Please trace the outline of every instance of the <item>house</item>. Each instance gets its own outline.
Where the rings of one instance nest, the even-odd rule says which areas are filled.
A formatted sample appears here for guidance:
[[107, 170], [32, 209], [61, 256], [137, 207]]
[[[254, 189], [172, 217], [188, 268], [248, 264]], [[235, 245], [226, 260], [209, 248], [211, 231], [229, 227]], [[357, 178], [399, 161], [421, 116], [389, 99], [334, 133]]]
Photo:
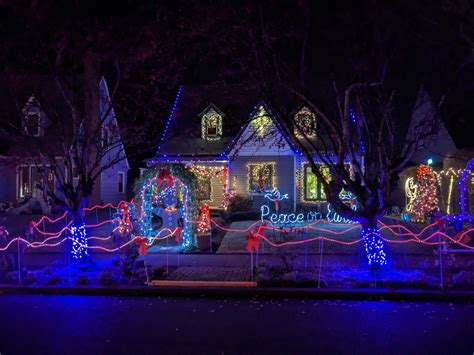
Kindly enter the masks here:
[[[40, 159], [35, 153], [35, 147], [42, 146], [42, 150], [54, 155], [58, 166], [61, 166], [63, 148], [58, 145], [64, 141], [58, 135], [71, 136], [70, 112], [54, 81], [50, 78], [34, 77], [34, 80], [15, 80], [3, 78], [0, 88], [2, 95], [1, 106], [1, 131], [4, 135], [0, 147], [0, 203], [14, 203], [20, 213], [26, 202], [41, 206], [41, 211], [46, 212], [48, 207], [43, 178], [38, 169]], [[118, 123], [112, 105], [106, 81], [103, 77], [99, 84], [99, 111], [102, 118], [100, 124], [101, 148], [111, 147], [101, 158], [100, 167], [106, 167], [95, 181], [93, 192], [89, 204], [94, 204], [111, 202], [116, 203], [127, 198], [127, 177], [129, 166], [117, 127]], [[55, 193], [61, 196], [60, 185], [56, 176], [52, 170], [48, 174], [48, 183], [53, 184]], [[55, 120], [48, 116], [47, 112], [56, 115]], [[62, 167], [61, 174], [67, 175], [67, 170]], [[72, 174], [77, 174], [76, 170], [73, 166]], [[60, 122], [60, 131], [56, 122]], [[48, 99], [41, 102], [44, 97]]]
[[[410, 211], [410, 205], [416, 193], [416, 175], [417, 167], [421, 164], [429, 164], [436, 178], [438, 206], [443, 213], [450, 214], [460, 213], [460, 202], [461, 175], [470, 159], [474, 158], [474, 146], [472, 141], [469, 137], [469, 133], [472, 129], [472, 122], [473, 107], [462, 107], [467, 102], [471, 105], [470, 101], [466, 101], [464, 97], [458, 93], [448, 104], [449, 108], [454, 114], [448, 115], [445, 111], [441, 113], [436, 134], [424, 143], [424, 147], [416, 152], [407, 166], [399, 175], [398, 185], [392, 195], [391, 204]], [[418, 93], [412, 116], [411, 123], [407, 134], [415, 130], [420, 120], [434, 112], [435, 108], [432, 100], [427, 92], [422, 87]], [[466, 189], [465, 203], [470, 214], [474, 214], [474, 170], [467, 169], [467, 176], [462, 187]]]
[[[213, 97], [221, 103], [203, 101], [206, 99], [196, 99], [185, 92], [178, 96], [167, 123], [155, 157], [146, 161], [148, 167], [169, 163], [179, 163], [185, 165], [198, 176], [197, 197], [200, 203], [207, 203], [212, 210], [226, 207], [228, 195], [238, 195], [249, 196], [252, 200], [253, 209], [258, 210], [265, 201], [265, 193], [277, 188], [285, 198], [281, 203], [281, 208], [291, 212], [305, 207], [315, 211], [327, 212], [326, 199], [322, 184], [312, 172], [295, 139], [304, 139], [297, 134], [303, 130], [308, 138], [316, 144], [323, 138], [318, 135], [318, 121], [316, 115], [306, 107], [300, 106], [289, 113], [300, 130], [295, 129], [295, 134], [289, 134], [279, 117], [272, 112], [272, 108], [265, 102], [250, 96], [240, 97], [234, 91], [232, 100], [225, 100], [220, 94]], [[363, 161], [362, 153], [358, 158]], [[326, 177], [330, 179], [329, 170]]]

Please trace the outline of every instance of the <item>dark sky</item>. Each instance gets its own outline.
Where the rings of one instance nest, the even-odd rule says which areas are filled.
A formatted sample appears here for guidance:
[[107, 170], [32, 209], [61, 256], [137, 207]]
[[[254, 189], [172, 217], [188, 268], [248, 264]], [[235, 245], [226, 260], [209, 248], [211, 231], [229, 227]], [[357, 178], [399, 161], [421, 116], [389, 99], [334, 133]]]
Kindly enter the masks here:
[[[120, 84], [115, 103], [122, 119], [137, 114], [159, 122], [165, 120], [178, 85], [203, 86], [229, 93], [235, 90], [255, 95], [256, 101], [266, 95], [263, 82], [271, 83], [278, 73], [269, 74], [268, 66], [276, 59], [281, 74], [290, 86], [301, 80], [312, 96], [327, 111], [335, 110], [333, 80], [341, 90], [354, 82], [383, 80], [387, 91], [394, 91], [397, 99], [397, 111], [402, 127], [408, 118], [420, 85], [424, 85], [435, 101], [443, 94], [449, 95], [442, 116], [459, 147], [472, 145], [469, 133], [473, 131], [473, 69], [472, 48], [460, 35], [460, 31], [472, 24], [472, 10], [443, 6], [437, 1], [258, 1], [125, 1], [109, 2], [83, 1], [79, 3], [56, 1], [13, 1], [3, 0], [0, 4], [0, 42], [4, 43], [0, 56], [2, 72], [48, 71], [47, 59], [60, 45], [66, 47], [65, 69], [79, 74], [82, 55], [88, 45], [103, 54], [101, 69], [112, 86], [117, 76], [116, 63], [120, 65]], [[281, 90], [275, 89], [274, 100], [286, 109], [295, 103]], [[154, 137], [159, 135], [162, 125], [158, 124], [151, 131]]]

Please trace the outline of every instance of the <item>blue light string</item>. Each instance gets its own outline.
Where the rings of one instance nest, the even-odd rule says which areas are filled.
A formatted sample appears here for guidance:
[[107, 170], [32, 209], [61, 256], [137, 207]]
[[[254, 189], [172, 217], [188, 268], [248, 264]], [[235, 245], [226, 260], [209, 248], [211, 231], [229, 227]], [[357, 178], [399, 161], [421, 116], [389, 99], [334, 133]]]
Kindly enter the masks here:
[[[356, 126], [357, 129], [359, 134], [359, 138], [361, 136], [360, 133], [359, 127], [357, 123], [358, 123], [358, 118], [352, 108], [349, 108], [349, 114], [351, 118], [352, 123]], [[359, 139], [359, 144], [362, 152], [365, 153], [365, 147], [363, 143], [362, 138]]]
[[175, 114], [183, 88], [183, 87], [184, 86], [180, 85], [177, 92], [172, 108], [168, 117], [167, 122], [165, 126], [160, 140], [156, 154], [156, 155], [160, 155], [161, 147], [166, 136], [170, 125]]

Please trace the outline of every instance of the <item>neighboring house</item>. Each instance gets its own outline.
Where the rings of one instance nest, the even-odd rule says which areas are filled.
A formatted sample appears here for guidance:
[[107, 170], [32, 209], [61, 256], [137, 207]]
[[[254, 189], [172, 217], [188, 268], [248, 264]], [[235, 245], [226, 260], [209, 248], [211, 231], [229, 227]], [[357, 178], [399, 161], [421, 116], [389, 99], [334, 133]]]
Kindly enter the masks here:
[[[169, 123], [168, 130], [164, 133], [163, 140], [154, 158], [147, 160], [147, 166], [152, 167], [161, 163], [180, 163], [188, 165], [189, 169], [196, 171], [198, 176], [197, 199], [215, 209], [221, 208], [225, 193], [230, 191], [234, 194], [249, 196], [253, 199], [253, 208], [257, 210], [264, 201], [264, 193], [277, 187], [282, 194], [287, 194], [289, 198], [282, 201], [281, 207], [288, 211], [307, 206], [314, 210], [326, 211], [326, 197], [321, 183], [312, 172], [303, 155], [298, 149], [294, 136], [289, 134], [283, 127], [279, 119], [265, 102], [260, 102], [252, 108], [250, 102], [256, 103], [254, 98], [246, 98], [231, 106], [221, 99], [223, 103], [222, 108], [213, 103], [194, 102], [184, 94], [176, 108], [176, 113]], [[317, 116], [305, 107], [298, 107], [294, 112], [290, 113], [299, 127], [306, 132], [315, 145], [322, 138], [317, 136]]]
[[[39, 173], [32, 154], [28, 154], [22, 145], [29, 144], [29, 152], [34, 151], [31, 147], [35, 144], [47, 145], [52, 152], [61, 151], [57, 149], [58, 139], [56, 138], [58, 133], [42, 108], [42, 104], [35, 93], [45, 89], [52, 94], [48, 97], [53, 103], [49, 103], [61, 119], [68, 120], [68, 113], [63, 99], [54, 88], [54, 83], [47, 79], [42, 79], [40, 84], [27, 86], [16, 85], [14, 99], [8, 100], [12, 93], [4, 87], [0, 88], [3, 94], [1, 111], [2, 121], [15, 123], [18, 138], [4, 145], [0, 145], [0, 202], [20, 204], [32, 198], [36, 199], [44, 212], [46, 205], [46, 198], [42, 178]], [[122, 159], [118, 163], [103, 171], [96, 181], [89, 204], [105, 203], [110, 202], [114, 203], [127, 198], [127, 177], [129, 166], [122, 144], [120, 143], [103, 157], [101, 163], [105, 165], [114, 156], [118, 154]], [[121, 139], [117, 127], [118, 123], [113, 109], [106, 81], [103, 77], [100, 83], [100, 113], [104, 115], [101, 131], [102, 144], [106, 145]], [[52, 171], [47, 177], [54, 185], [55, 192], [61, 195], [57, 181]], [[15, 108], [15, 101], [24, 103], [23, 107], [19, 110]], [[57, 161], [61, 161], [61, 156], [58, 152]], [[34, 143], [31, 137], [38, 138]], [[21, 130], [20, 135], [17, 128]], [[66, 129], [69, 124], [65, 124]]]
[[[391, 204], [406, 209], [410, 202], [410, 196], [415, 192], [416, 176], [416, 168], [421, 164], [430, 164], [436, 177], [438, 190], [438, 201], [441, 212], [451, 214], [460, 213], [459, 178], [468, 161], [474, 157], [474, 141], [463, 138], [469, 136], [461, 131], [467, 128], [453, 125], [448, 129], [445, 123], [445, 118], [441, 117], [438, 123], [438, 132], [424, 143], [425, 147], [415, 153], [407, 167], [400, 173], [397, 189], [392, 193]], [[427, 92], [420, 88], [409, 129], [408, 135], [414, 130], [422, 119], [436, 110]], [[464, 185], [466, 189], [466, 201], [470, 213], [474, 213], [474, 171], [470, 171]], [[468, 111], [464, 110], [461, 114], [470, 118]], [[450, 121], [456, 121], [454, 117], [450, 117]]]

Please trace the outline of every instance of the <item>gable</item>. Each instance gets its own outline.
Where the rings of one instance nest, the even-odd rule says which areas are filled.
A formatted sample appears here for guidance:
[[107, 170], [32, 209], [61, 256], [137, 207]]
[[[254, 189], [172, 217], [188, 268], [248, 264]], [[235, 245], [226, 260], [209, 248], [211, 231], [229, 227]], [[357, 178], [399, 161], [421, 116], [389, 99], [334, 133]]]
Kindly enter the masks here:
[[231, 156], [269, 156], [290, 155], [294, 154], [285, 135], [280, 128], [274, 118], [264, 104], [259, 104], [251, 115], [249, 120], [243, 128], [241, 133], [234, 144], [229, 154]]
[[[429, 158], [433, 159], [436, 164], [442, 161], [447, 154], [456, 150], [456, 147], [442, 119], [438, 120], [438, 132], [433, 136], [426, 139], [421, 143], [426, 147], [415, 152], [412, 158], [412, 161], [419, 164], [422, 163], [426, 163]], [[435, 108], [431, 99], [424, 89], [420, 88], [418, 95], [407, 135], [407, 139], [412, 139], [415, 134], [414, 132], [424, 125], [424, 120], [434, 114], [435, 114]]]
[[102, 136], [109, 126], [110, 125], [117, 128], [111, 132], [117, 132], [118, 136], [113, 138], [120, 139], [120, 145], [112, 148], [110, 152], [103, 157], [103, 162], [106, 163], [110, 159], [114, 159], [118, 154], [122, 157], [126, 167], [129, 169], [129, 165], [128, 160], [125, 154], [125, 149], [121, 140], [120, 134], [118, 128], [118, 122], [116, 118], [107, 84], [105, 78], [101, 78], [99, 85], [100, 98], [99, 107], [99, 111], [102, 122]]

